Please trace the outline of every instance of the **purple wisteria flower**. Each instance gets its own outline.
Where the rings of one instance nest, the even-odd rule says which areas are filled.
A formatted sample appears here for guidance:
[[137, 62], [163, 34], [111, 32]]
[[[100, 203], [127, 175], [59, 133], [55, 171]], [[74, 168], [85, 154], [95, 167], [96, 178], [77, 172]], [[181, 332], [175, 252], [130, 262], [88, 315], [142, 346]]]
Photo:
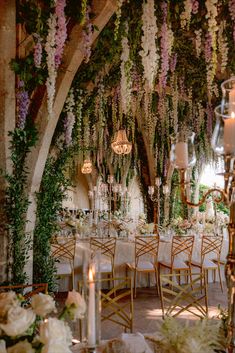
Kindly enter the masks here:
[[[229, 0], [228, 4], [229, 10], [230, 15], [232, 20], [233, 20], [234, 23], [235, 21], [235, 0]], [[235, 22], [233, 25], [233, 39], [235, 43]]]
[[91, 55], [91, 48], [92, 40], [93, 26], [91, 22], [89, 14], [91, 10], [89, 6], [88, 5], [86, 12], [85, 20], [86, 19], [85, 27], [82, 33], [83, 37], [84, 58], [85, 63], [88, 63], [89, 60]]
[[209, 138], [212, 136], [213, 126], [213, 119], [214, 113], [212, 105], [209, 103], [207, 103], [206, 113], [207, 115], [207, 134]]
[[23, 130], [25, 126], [26, 118], [28, 114], [29, 107], [30, 101], [28, 92], [24, 89], [24, 83], [23, 81], [19, 81], [18, 87], [18, 91], [16, 95], [16, 102], [18, 115], [17, 113], [18, 120], [17, 118], [17, 127]]
[[212, 38], [210, 34], [208, 33], [207, 32], [206, 37], [204, 49], [205, 60], [207, 64], [208, 63], [209, 63], [212, 57]]
[[174, 53], [172, 57], [171, 55], [169, 66], [170, 66], [170, 70], [172, 74], [175, 70], [177, 62], [177, 53]]
[[56, 4], [55, 11], [57, 18], [57, 29], [55, 39], [56, 44], [55, 61], [55, 67], [58, 68], [61, 63], [64, 47], [67, 36], [66, 18], [65, 16], [64, 9], [66, 5], [66, 0], [57, 0]]
[[34, 36], [36, 40], [36, 44], [34, 46], [34, 64], [36, 68], [40, 68], [41, 67], [42, 53], [42, 45], [40, 36], [37, 34], [34, 35]]

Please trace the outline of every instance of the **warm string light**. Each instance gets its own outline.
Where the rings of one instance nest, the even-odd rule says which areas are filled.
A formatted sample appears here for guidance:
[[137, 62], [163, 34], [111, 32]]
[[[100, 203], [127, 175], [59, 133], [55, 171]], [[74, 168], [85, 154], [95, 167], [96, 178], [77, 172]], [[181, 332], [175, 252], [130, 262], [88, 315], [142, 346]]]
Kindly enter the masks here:
[[84, 160], [83, 167], [82, 165], [81, 172], [84, 174], [90, 174], [92, 171], [92, 162], [89, 160]]

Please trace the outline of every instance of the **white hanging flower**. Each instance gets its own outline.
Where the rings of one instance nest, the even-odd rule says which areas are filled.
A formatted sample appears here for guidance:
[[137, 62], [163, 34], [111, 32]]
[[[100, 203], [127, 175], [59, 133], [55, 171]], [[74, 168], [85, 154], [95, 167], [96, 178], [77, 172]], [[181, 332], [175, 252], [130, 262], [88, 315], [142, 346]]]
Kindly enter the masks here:
[[190, 24], [192, 9], [192, 1], [190, 0], [185, 0], [184, 3], [184, 10], [181, 14], [180, 16], [181, 24], [181, 28], [184, 29], [185, 27], [189, 28]]
[[217, 63], [217, 35], [218, 27], [216, 18], [218, 14], [217, 8], [217, 4], [218, 0], [206, 0], [205, 7], [206, 5], [207, 12], [206, 17], [208, 21], [208, 31], [211, 37], [212, 58], [211, 59], [207, 64], [207, 84], [208, 90], [211, 94], [212, 92], [213, 81], [216, 73]]
[[45, 50], [47, 55], [47, 59], [48, 77], [46, 82], [47, 92], [47, 98], [48, 112], [51, 117], [53, 113], [53, 107], [55, 92], [55, 86], [57, 74], [55, 63], [56, 45], [56, 36], [57, 22], [57, 18], [56, 14], [51, 14], [49, 19], [48, 20], [48, 33], [46, 42], [45, 46]]
[[65, 133], [65, 143], [68, 147], [72, 142], [72, 133], [75, 121], [75, 117], [74, 112], [75, 103], [73, 89], [71, 89], [66, 100], [65, 107], [65, 111], [67, 111], [67, 115], [65, 119], [64, 125]]
[[130, 109], [131, 95], [131, 91], [132, 85], [130, 71], [132, 66], [132, 62], [130, 59], [130, 50], [127, 37], [123, 37], [122, 42], [121, 66], [121, 88], [120, 86], [121, 102], [122, 111], [125, 115], [126, 114], [128, 113]]
[[143, 9], [142, 20], [143, 24], [142, 28], [143, 32], [141, 43], [142, 50], [139, 53], [142, 59], [142, 63], [144, 68], [144, 78], [146, 83], [152, 92], [154, 86], [154, 82], [159, 66], [159, 56], [155, 40], [157, 36], [158, 30], [156, 21], [154, 4], [154, 0], [148, 0], [147, 2], [143, 2]]

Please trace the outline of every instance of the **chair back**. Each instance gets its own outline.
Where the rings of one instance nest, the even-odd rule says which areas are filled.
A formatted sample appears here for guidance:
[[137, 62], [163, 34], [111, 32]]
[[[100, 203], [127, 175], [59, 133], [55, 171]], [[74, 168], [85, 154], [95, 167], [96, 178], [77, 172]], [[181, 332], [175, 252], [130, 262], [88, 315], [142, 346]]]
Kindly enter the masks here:
[[64, 261], [69, 261], [71, 265], [74, 261], [76, 244], [76, 239], [74, 238], [64, 238], [63, 241], [58, 241], [51, 243], [51, 249], [53, 258], [56, 259]]
[[[170, 273], [172, 274], [160, 274], [160, 297], [163, 317], [168, 316], [176, 317], [185, 312], [190, 313], [200, 318], [206, 318], [208, 313], [207, 292], [207, 285], [204, 273], [195, 274], [195, 273], [192, 274], [193, 278], [192, 282], [182, 285], [178, 284], [178, 280], [174, 280], [180, 278], [180, 274]], [[190, 274], [188, 270], [188, 277]]]
[[203, 237], [202, 235], [201, 254], [201, 263], [203, 264], [204, 261], [206, 256], [210, 254], [216, 255], [218, 262], [220, 259], [223, 241], [223, 236], [210, 236], [204, 235]]
[[[109, 321], [123, 328], [126, 333], [128, 331], [133, 332], [133, 290], [132, 279], [128, 277], [122, 277], [120, 278], [115, 278], [101, 279], [95, 280], [96, 283], [99, 282], [99, 294], [97, 291], [96, 295], [100, 295], [101, 309], [101, 322]], [[109, 289], [104, 289], [102, 285], [106, 284], [108, 280], [111, 284], [115, 283], [115, 285]], [[84, 287], [84, 282], [80, 281], [78, 284], [78, 289], [81, 293]], [[82, 325], [82, 321], [80, 324]]]
[[97, 237], [91, 237], [90, 240], [90, 247], [92, 254], [92, 258], [93, 256], [94, 258], [98, 251], [99, 252], [101, 256], [102, 255], [109, 259], [111, 261], [112, 267], [114, 264], [115, 253], [116, 247], [116, 238], [112, 237], [105, 237], [101, 238]]
[[154, 264], [157, 260], [159, 247], [159, 240], [160, 242], [159, 236], [138, 236], [136, 237], [135, 238], [135, 266], [138, 267], [138, 263], [140, 259], [141, 261], [142, 256], [149, 255], [152, 259]]
[[32, 297], [32, 296], [36, 294], [41, 293], [47, 294], [48, 292], [48, 284], [46, 283], [42, 283], [38, 284], [29, 284], [25, 285], [21, 284], [17, 285], [1, 286], [0, 287], [0, 293], [2, 292], [15, 291], [15, 292], [23, 295], [25, 299], [28, 299]]
[[172, 239], [171, 258], [171, 264], [173, 265], [175, 258], [180, 254], [184, 254], [186, 258], [187, 262], [191, 263], [192, 257], [193, 248], [194, 240], [194, 236], [173, 236]]

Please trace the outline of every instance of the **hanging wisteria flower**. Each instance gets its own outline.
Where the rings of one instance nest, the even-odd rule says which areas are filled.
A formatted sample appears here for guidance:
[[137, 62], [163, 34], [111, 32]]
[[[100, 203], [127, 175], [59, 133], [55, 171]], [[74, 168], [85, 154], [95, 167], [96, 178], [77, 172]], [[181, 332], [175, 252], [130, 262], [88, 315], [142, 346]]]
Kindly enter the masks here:
[[175, 53], [170, 59], [170, 65], [169, 63], [171, 73], [174, 73], [176, 67], [177, 61], [177, 53]]
[[55, 13], [57, 17], [57, 28], [55, 38], [56, 45], [55, 60], [55, 67], [58, 68], [61, 62], [62, 57], [65, 43], [67, 37], [67, 33], [66, 20], [64, 9], [66, 5], [66, 0], [57, 0], [56, 3], [55, 9]]
[[191, 0], [192, 4], [192, 12], [193, 14], [197, 14], [199, 9], [199, 1], [197, 0]]
[[207, 62], [208, 64], [211, 60], [212, 56], [212, 39], [210, 34], [208, 32], [206, 36], [204, 51], [206, 64]]
[[192, 0], [184, 0], [184, 11], [181, 13], [180, 17], [181, 23], [181, 28], [183, 28], [183, 30], [186, 26], [188, 30], [190, 24], [192, 9]]
[[17, 127], [23, 130], [25, 126], [26, 120], [26, 116], [27, 118], [30, 102], [29, 95], [27, 91], [25, 90], [24, 85], [24, 81], [21, 80], [18, 85], [18, 91], [16, 95], [17, 115]]
[[197, 57], [199, 57], [202, 51], [202, 31], [200, 28], [199, 30], [195, 30], [195, 36], [196, 34], [195, 43], [196, 53]]
[[221, 59], [221, 71], [222, 73], [225, 72], [227, 66], [228, 60], [228, 53], [229, 49], [228, 48], [228, 44], [226, 34], [224, 30], [225, 28], [225, 21], [221, 21], [219, 30], [218, 35], [218, 46], [219, 52]]
[[37, 34], [34, 34], [34, 36], [36, 43], [34, 46], [34, 64], [36, 68], [40, 68], [41, 67], [42, 55], [42, 41], [41, 37]]
[[57, 73], [55, 64], [56, 44], [56, 38], [55, 40], [56, 35], [57, 21], [56, 22], [57, 17], [56, 14], [51, 14], [49, 19], [48, 20], [48, 31], [45, 49], [47, 55], [47, 59], [48, 77], [46, 82], [47, 92], [47, 98], [48, 112], [50, 116], [52, 116], [55, 91], [55, 86]]
[[213, 81], [215, 76], [217, 65], [217, 30], [218, 32], [217, 18], [216, 20], [218, 13], [217, 8], [217, 4], [218, 0], [206, 0], [206, 3], [205, 3], [207, 11], [206, 17], [208, 21], [208, 30], [209, 34], [211, 37], [211, 42], [212, 54], [211, 59], [207, 64], [207, 84], [208, 90], [211, 94], [212, 93], [212, 89]]
[[92, 35], [93, 33], [93, 26], [91, 22], [89, 14], [91, 10], [90, 7], [91, 6], [87, 6], [85, 19], [85, 26], [82, 33], [83, 37], [84, 59], [85, 63], [88, 63], [89, 60], [91, 55]]
[[230, 15], [232, 20], [233, 20], [233, 39], [235, 43], [235, 0], [229, 0], [228, 4], [229, 8]]
[[[120, 89], [121, 97], [121, 101], [122, 111], [125, 115], [126, 114], [128, 113], [130, 109], [131, 95], [132, 91], [130, 90], [132, 89], [131, 74], [132, 62], [130, 58], [130, 50], [127, 37], [125, 35], [122, 40], [122, 44], [121, 65], [121, 91]], [[126, 32], [128, 32], [127, 28], [126, 27]]]
[[[161, 39], [161, 44], [160, 42], [161, 48], [161, 70], [159, 80], [160, 87], [162, 88], [166, 87], [167, 75], [169, 68], [169, 53], [171, 50], [172, 42], [173, 44], [171, 31], [172, 30], [168, 29], [167, 22], [167, 3], [163, 2], [161, 5], [162, 10], [163, 14], [163, 21], [161, 29], [161, 35], [160, 33]], [[169, 39], [171, 39], [171, 43], [169, 43]]]
[[213, 119], [214, 113], [212, 105], [209, 103], [208, 102], [206, 111], [207, 117], [207, 134], [210, 139], [212, 135], [213, 125]]
[[153, 90], [155, 78], [158, 70], [159, 64], [159, 59], [158, 50], [156, 46], [156, 39], [158, 31], [155, 14], [154, 1], [152, 0], [148, 0], [147, 2], [143, 2], [142, 25], [143, 34], [141, 40], [141, 45], [142, 49], [139, 53], [142, 59], [142, 63], [144, 70], [144, 78], [147, 85], [151, 92]]
[[73, 90], [70, 90], [70, 91], [65, 104], [65, 110], [67, 113], [66, 118], [65, 116], [64, 127], [65, 141], [65, 145], [68, 146], [72, 143], [72, 133], [75, 121], [74, 109], [75, 105], [74, 96]]
[[114, 35], [114, 39], [116, 40], [118, 36], [120, 22], [121, 16], [121, 11], [122, 5], [124, 1], [125, 0], [117, 0], [117, 4], [116, 17], [115, 24]]

